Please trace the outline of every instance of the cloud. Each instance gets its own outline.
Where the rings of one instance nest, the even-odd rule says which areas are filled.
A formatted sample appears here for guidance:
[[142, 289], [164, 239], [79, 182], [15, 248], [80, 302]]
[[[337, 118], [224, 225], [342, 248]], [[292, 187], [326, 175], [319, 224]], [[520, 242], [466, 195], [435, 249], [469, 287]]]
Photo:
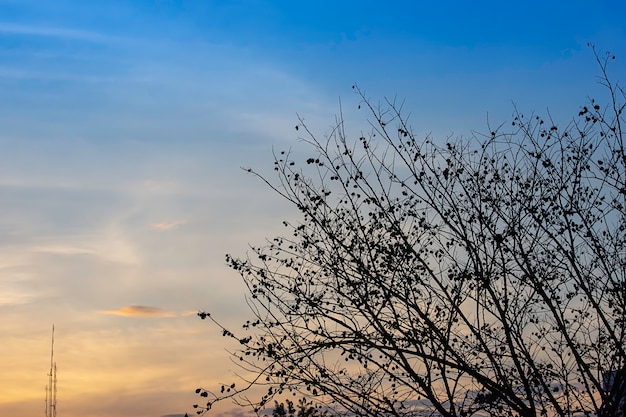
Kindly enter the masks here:
[[120, 41], [124, 39], [114, 36], [104, 35], [96, 32], [77, 29], [35, 26], [18, 24], [7, 22], [0, 22], [0, 33], [29, 36], [34, 36], [51, 37], [71, 39], [92, 42], [97, 42], [102, 43], [115, 40]]
[[29, 250], [36, 253], [45, 253], [53, 255], [66, 256], [78, 256], [83, 255], [95, 257], [109, 262], [133, 265], [140, 264], [139, 257], [134, 246], [129, 242], [123, 238], [118, 236], [113, 236], [109, 233], [110, 236], [103, 236], [100, 241], [92, 237], [82, 237], [68, 238], [68, 244], [63, 243], [34, 246]]
[[99, 313], [105, 314], [121, 316], [128, 317], [175, 317], [176, 314], [156, 307], [144, 306], [126, 306], [113, 310], [104, 310]]
[[0, 306], [26, 304], [31, 302], [42, 294], [42, 290], [38, 286], [33, 284], [33, 274], [25, 269], [21, 259], [9, 250], [1, 250], [3, 259], [0, 263], [0, 274], [2, 278], [0, 281]]
[[186, 317], [187, 316], [196, 316], [198, 314], [198, 310], [187, 310], [181, 313], [180, 312], [180, 316]]
[[2, 285], [0, 288], [0, 306], [13, 305], [17, 305], [30, 303], [38, 294], [33, 292], [29, 292], [18, 288], [13, 288]]
[[159, 230], [169, 230], [183, 225], [186, 224], [186, 220], [179, 220], [171, 222], [158, 223], [153, 225], [153, 228]]

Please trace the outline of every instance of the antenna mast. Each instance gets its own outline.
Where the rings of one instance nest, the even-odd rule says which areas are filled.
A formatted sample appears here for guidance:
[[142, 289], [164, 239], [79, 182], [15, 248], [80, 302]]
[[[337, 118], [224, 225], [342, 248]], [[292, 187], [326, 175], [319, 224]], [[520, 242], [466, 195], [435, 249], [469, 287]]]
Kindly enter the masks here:
[[50, 365], [50, 370], [48, 374], [49, 379], [48, 384], [46, 387], [46, 398], [45, 417], [56, 417], [56, 399], [57, 389], [56, 385], [57, 381], [56, 371], [57, 369], [56, 364], [54, 361], [54, 324], [52, 327], [51, 358]]

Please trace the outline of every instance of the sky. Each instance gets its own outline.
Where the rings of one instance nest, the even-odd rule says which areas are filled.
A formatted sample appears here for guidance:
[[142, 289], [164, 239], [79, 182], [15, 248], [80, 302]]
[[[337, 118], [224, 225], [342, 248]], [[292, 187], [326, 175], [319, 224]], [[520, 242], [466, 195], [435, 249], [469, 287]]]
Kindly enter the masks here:
[[[420, 1], [106, 0], [0, 0], [0, 335], [0, 415], [43, 416], [53, 325], [57, 383], [58, 417], [177, 417], [193, 411], [196, 387], [213, 388], [232, 381], [238, 367], [230, 362], [227, 350], [236, 348], [213, 326], [195, 316], [201, 309], [236, 329], [248, 317], [244, 287], [239, 276], [225, 266], [224, 254], [244, 256], [249, 247], [283, 232], [281, 220], [295, 216], [294, 209], [241, 167], [251, 167], [271, 177], [274, 150], [304, 150], [295, 128], [299, 115], [319, 137], [329, 132], [341, 107], [351, 133], [366, 129], [367, 116], [355, 110], [360, 102], [350, 87], [356, 82], [374, 102], [393, 97], [403, 101], [417, 135], [462, 139], [510, 119], [514, 105], [524, 112], [547, 113], [566, 123], [590, 97], [603, 96], [596, 79], [599, 70], [588, 42], [617, 55], [608, 72], [617, 80], [626, 78], [626, 6], [621, 0], [504, 2]], [[244, 410], [225, 403], [213, 415], [240, 415]]]

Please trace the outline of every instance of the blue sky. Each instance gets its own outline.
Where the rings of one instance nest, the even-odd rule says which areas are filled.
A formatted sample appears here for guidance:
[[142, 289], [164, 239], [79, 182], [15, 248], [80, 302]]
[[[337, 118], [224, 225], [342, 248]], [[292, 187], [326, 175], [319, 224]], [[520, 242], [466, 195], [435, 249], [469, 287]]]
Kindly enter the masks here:
[[224, 253], [245, 254], [247, 247], [282, 231], [280, 221], [294, 212], [241, 168], [250, 166], [271, 175], [272, 149], [301, 148], [295, 127], [298, 113], [320, 136], [328, 132], [339, 109], [339, 99], [353, 133], [365, 127], [365, 115], [356, 111], [358, 101], [350, 88], [355, 81], [375, 101], [389, 96], [404, 99], [417, 135], [460, 138], [485, 129], [487, 120], [497, 123], [509, 119], [515, 102], [523, 112], [549, 112], [566, 123], [588, 96], [603, 96], [595, 78], [599, 71], [587, 42], [618, 56], [609, 71], [618, 80], [626, 73], [626, 6], [619, 1], [576, 2], [480, 2], [362, 1], [153, 1], [0, 0], [0, 261], [0, 365], [0, 415], [37, 415], [43, 406], [51, 325], [55, 322], [59, 386], [59, 413], [71, 417], [158, 416], [191, 412], [197, 386], [211, 387], [230, 380], [235, 368], [228, 360], [218, 331], [193, 316], [198, 309], [207, 309], [230, 324], [245, 320], [245, 298], [239, 277], [224, 266]]

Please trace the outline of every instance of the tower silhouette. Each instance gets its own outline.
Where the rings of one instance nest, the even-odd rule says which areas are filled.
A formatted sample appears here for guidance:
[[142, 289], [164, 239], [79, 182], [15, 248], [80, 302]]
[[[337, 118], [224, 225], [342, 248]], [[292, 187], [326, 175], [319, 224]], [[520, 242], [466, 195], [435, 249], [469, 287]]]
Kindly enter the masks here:
[[49, 381], [46, 387], [46, 398], [45, 417], [56, 417], [56, 409], [57, 379], [56, 371], [57, 371], [56, 363], [54, 360], [54, 324], [52, 327], [51, 352], [50, 370], [48, 374]]

